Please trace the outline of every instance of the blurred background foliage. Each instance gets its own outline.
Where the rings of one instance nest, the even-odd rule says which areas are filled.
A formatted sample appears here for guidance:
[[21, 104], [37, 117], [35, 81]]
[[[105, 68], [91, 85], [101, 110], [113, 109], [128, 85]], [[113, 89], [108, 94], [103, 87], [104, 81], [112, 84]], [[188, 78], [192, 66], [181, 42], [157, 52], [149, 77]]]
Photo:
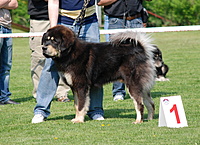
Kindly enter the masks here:
[[174, 25], [178, 26], [183, 25], [199, 25], [200, 23], [200, 12], [199, 14], [200, 6], [200, 0], [154, 0], [150, 1], [144, 1], [144, 6], [147, 10], [152, 12], [166, 19], [163, 20], [158, 18], [152, 15], [150, 15], [148, 23], [149, 26], [170, 26]]
[[[143, 4], [146, 9], [151, 12], [157, 15], [149, 15], [148, 26], [153, 27], [169, 26], [190, 25], [200, 25], [200, 12], [199, 14], [200, 6], [200, 0], [158, 0], [146, 1], [144, 0]], [[28, 0], [18, 0], [19, 6], [17, 9], [11, 11], [13, 20], [13, 22], [24, 26], [29, 27], [29, 16], [27, 12], [27, 10]], [[159, 18], [155, 16], [158, 15], [162, 17], [163, 19]], [[103, 18], [102, 16], [102, 20], [103, 22]]]
[[18, 0], [18, 8], [14, 10], [11, 11], [12, 17], [13, 22], [24, 26], [29, 27], [29, 22], [28, 7], [28, 0]]

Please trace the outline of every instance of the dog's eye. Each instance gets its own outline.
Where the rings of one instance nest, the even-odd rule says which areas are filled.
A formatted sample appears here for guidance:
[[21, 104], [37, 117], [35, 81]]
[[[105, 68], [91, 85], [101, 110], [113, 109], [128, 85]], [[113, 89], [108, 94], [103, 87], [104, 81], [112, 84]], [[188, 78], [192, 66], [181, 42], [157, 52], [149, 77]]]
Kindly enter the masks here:
[[59, 43], [57, 39], [56, 41], [55, 37], [52, 41], [51, 39], [52, 43], [57, 44]]

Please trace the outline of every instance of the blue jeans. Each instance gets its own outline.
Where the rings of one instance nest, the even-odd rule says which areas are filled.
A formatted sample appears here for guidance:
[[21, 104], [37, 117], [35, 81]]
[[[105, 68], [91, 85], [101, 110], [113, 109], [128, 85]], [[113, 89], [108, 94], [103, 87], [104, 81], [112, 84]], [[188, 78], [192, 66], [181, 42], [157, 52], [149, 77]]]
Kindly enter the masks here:
[[[112, 17], [110, 17], [106, 16], [108, 20], [106, 21], [109, 23], [105, 25], [108, 25], [108, 29], [120, 29], [135, 28], [141, 28], [143, 27], [143, 23], [141, 18], [137, 18], [132, 20], [126, 20], [118, 18]], [[113, 85], [113, 98], [116, 95], [121, 95], [125, 96], [126, 94], [125, 87], [124, 83], [118, 82], [114, 82]], [[106, 41], [108, 41], [107, 39]]]
[[[38, 87], [37, 94], [37, 102], [36, 106], [34, 110], [34, 114], [41, 114], [45, 117], [48, 117], [50, 114], [50, 108], [51, 102], [56, 92], [58, 86], [59, 76], [57, 71], [55, 67], [54, 61], [50, 58], [47, 58], [45, 62], [44, 68], [43, 68]], [[103, 106], [102, 101], [103, 103], [103, 87], [100, 88], [94, 87], [90, 89], [90, 104], [89, 108], [88, 115], [91, 119], [95, 114], [99, 114], [104, 115]], [[83, 25], [79, 36], [80, 38], [89, 42], [99, 42], [100, 38], [99, 28], [98, 27], [98, 23], [93, 23], [89, 24]], [[79, 26], [72, 27], [71, 25], [65, 25], [65, 26], [70, 28], [77, 32], [79, 28]]]
[[[3, 103], [7, 102], [10, 98], [8, 97], [12, 94], [11, 93], [9, 90], [9, 86], [10, 72], [12, 64], [12, 38], [0, 38], [0, 101]], [[0, 34], [11, 33], [12, 33], [11, 29], [5, 28], [7, 27], [0, 26]]]

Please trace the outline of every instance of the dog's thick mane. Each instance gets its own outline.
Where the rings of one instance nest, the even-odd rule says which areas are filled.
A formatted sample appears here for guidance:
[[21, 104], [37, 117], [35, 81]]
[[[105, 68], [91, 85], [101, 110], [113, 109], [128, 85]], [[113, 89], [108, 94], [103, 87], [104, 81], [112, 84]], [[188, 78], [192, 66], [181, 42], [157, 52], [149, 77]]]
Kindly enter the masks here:
[[145, 33], [129, 31], [124, 31], [126, 32], [121, 32], [113, 34], [110, 37], [110, 41], [112, 45], [118, 46], [122, 44], [122, 43], [126, 41], [127, 43], [127, 40], [134, 45], [137, 45], [139, 42], [140, 44], [146, 51], [146, 55], [150, 56], [148, 57], [153, 57], [153, 53], [152, 53], [155, 49], [154, 44], [152, 44], [153, 39], [152, 41], [151, 35]]

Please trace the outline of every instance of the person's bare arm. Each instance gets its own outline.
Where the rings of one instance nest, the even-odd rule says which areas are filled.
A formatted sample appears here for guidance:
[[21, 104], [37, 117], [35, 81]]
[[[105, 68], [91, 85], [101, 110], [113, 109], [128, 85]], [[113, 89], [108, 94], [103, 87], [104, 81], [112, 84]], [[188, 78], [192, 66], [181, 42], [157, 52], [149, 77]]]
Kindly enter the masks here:
[[0, 3], [0, 8], [2, 8], [7, 5], [8, 5], [8, 3], [12, 0], [1, 0]]
[[51, 28], [52, 27], [56, 26], [58, 21], [59, 7], [59, 0], [48, 0], [48, 11], [50, 23]]
[[18, 3], [17, 0], [1, 0], [0, 3], [0, 8], [9, 9], [16, 9], [18, 7]]
[[117, 1], [118, 0], [101, 0], [98, 2], [98, 6], [106, 6], [111, 4]]

